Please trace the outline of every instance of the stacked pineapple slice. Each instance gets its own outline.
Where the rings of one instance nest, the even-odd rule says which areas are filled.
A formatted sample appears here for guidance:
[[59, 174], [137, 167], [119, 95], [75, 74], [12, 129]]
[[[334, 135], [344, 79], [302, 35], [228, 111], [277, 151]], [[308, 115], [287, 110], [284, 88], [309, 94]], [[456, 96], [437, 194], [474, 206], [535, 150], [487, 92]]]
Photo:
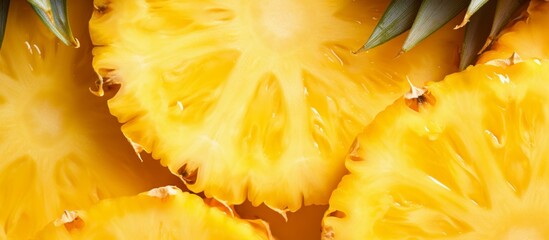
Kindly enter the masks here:
[[[0, 207], [0, 239], [27, 239], [66, 209], [82, 209], [104, 198], [135, 194], [163, 184], [176, 183], [165, 170], [147, 158], [141, 163], [119, 130], [119, 126], [114, 118], [110, 117], [104, 101], [89, 94], [88, 88], [95, 77], [91, 64], [91, 58], [85, 51], [92, 51], [89, 39], [81, 38], [82, 45], [80, 50], [64, 46], [44, 27], [25, 1], [11, 1], [9, 23], [0, 56], [0, 180]], [[75, 5], [70, 9], [74, 16], [90, 17], [91, 6]], [[76, 22], [73, 29], [81, 36], [86, 36], [86, 22]]]
[[[546, 224], [549, 219], [549, 154], [547, 146], [549, 142], [549, 97], [549, 61], [527, 61], [509, 66], [480, 65], [449, 76], [441, 82], [428, 85], [427, 91], [421, 95], [399, 100], [376, 118], [375, 123], [369, 126], [357, 139], [355, 146], [345, 162], [351, 174], [344, 177], [337, 190], [333, 193], [324, 223], [324, 239], [543, 239], [549, 235]], [[409, 106], [411, 100], [420, 105], [414, 109]]]
[[549, 163], [547, 148], [549, 128], [549, 99], [547, 95], [549, 84], [549, 64], [543, 42], [547, 38], [533, 29], [549, 27], [549, 20], [546, 16], [547, 3], [532, 1], [520, 20], [504, 31], [492, 49], [479, 58], [479, 65], [449, 76], [440, 82], [428, 85], [426, 89], [417, 89], [393, 104], [359, 135], [345, 163], [351, 174], [344, 177], [330, 199], [330, 206], [323, 221], [323, 239], [546, 239], [549, 233], [546, 227], [549, 214], [549, 173], [546, 168]]
[[154, 189], [136, 196], [105, 200], [85, 211], [67, 211], [60, 218], [53, 222], [38, 234], [36, 239], [163, 239], [232, 239], [236, 240], [247, 239], [267, 240], [272, 239], [267, 224], [261, 221], [246, 221], [237, 219], [232, 214], [231, 209], [212, 207], [206, 203], [198, 196], [184, 192], [173, 186], [169, 186]]
[[303, 205], [326, 204], [330, 194], [345, 171], [342, 161], [354, 137], [380, 111], [408, 89], [407, 77], [420, 86], [426, 81], [433, 81], [456, 69], [461, 32], [452, 30], [453, 23], [408, 54], [397, 57], [400, 40], [363, 54], [354, 54], [364, 37], [374, 26], [389, 1], [306, 0], [234, 1], [191, 1], [95, 0], [96, 10], [90, 24], [92, 39], [97, 46], [94, 50], [94, 68], [102, 77], [99, 93], [106, 87], [120, 84], [120, 89], [109, 102], [110, 111], [124, 124], [122, 130], [127, 137], [161, 160], [175, 174], [181, 177], [190, 189], [236, 205], [247, 199], [254, 205], [264, 203], [273, 209], [295, 211]]

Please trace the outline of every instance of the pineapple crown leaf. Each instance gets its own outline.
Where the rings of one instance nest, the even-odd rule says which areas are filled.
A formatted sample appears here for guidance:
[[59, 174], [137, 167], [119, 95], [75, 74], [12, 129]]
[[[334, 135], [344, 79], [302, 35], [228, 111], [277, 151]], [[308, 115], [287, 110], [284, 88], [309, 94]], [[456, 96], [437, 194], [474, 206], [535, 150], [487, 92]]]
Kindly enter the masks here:
[[67, 13], [67, 7], [66, 0], [27, 0], [42, 21], [50, 30], [53, 33], [65, 44], [71, 46], [79, 47], [79, 43], [77, 39], [73, 36], [70, 26]]
[[421, 4], [421, 0], [393, 0], [388, 7], [371, 35], [367, 41], [359, 51], [365, 51], [384, 43], [398, 36], [412, 27], [414, 21], [414, 17], [416, 16]]
[[460, 59], [460, 69], [463, 69], [476, 60], [477, 55], [486, 49], [492, 42], [503, 28], [510, 20], [512, 16], [527, 0], [472, 0], [468, 1], [442, 0], [415, 0], [411, 1], [399, 0], [393, 0], [388, 7], [367, 41], [359, 51], [365, 51], [385, 43], [406, 31], [409, 30], [408, 35], [401, 49], [401, 53], [407, 52], [430, 35], [443, 26], [458, 14], [466, 9], [465, 17], [459, 25], [454, 28], [458, 29], [466, 25], [464, 43], [463, 41]]
[[467, 1], [443, 0], [424, 0], [420, 7], [420, 8], [408, 35], [402, 47], [402, 52], [407, 52], [427, 37], [447, 23], [467, 6]]
[[527, 0], [498, 0], [495, 11], [495, 15], [489, 37], [490, 41], [496, 38], [499, 33], [503, 28], [509, 21], [511, 17]]
[[462, 70], [464, 69], [477, 58], [477, 55], [486, 47], [485, 44], [490, 32], [492, 24], [491, 23], [495, 13], [494, 9], [495, 5], [495, 1], [491, 1], [479, 9], [475, 9], [476, 14], [472, 15], [469, 19], [466, 12], [466, 17], [464, 18], [464, 22], [469, 22], [465, 29], [465, 33], [461, 51], [459, 69]]
[[[483, 2], [484, 5], [477, 9], [469, 15], [469, 9], [463, 21], [470, 21], [466, 28], [465, 35], [460, 58], [460, 64], [459, 69], [462, 70], [475, 61], [478, 55], [484, 51], [492, 42], [503, 28], [509, 21], [511, 17], [526, 0], [500, 0], [496, 1]], [[468, 16], [472, 16], [469, 20]]]
[[466, 25], [467, 23], [470, 19], [482, 6], [488, 2], [488, 0], [471, 0], [470, 4], [469, 5], [465, 14], [465, 16], [460, 25], [456, 26], [456, 28], [460, 28]]
[[1, 47], [3, 40], [4, 35], [6, 26], [8, 13], [9, 7], [9, 0], [0, 0], [0, 47]]

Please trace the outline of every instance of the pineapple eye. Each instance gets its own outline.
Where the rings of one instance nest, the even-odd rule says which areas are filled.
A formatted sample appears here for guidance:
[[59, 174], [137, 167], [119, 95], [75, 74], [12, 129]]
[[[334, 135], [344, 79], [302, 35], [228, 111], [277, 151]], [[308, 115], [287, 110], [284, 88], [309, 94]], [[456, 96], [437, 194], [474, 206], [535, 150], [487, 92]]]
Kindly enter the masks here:
[[84, 221], [79, 217], [77, 212], [73, 211], [64, 211], [63, 214], [60, 219], [57, 219], [54, 223], [55, 226], [58, 226], [63, 225], [68, 232], [70, 232], [76, 229], [82, 229], [85, 225]]
[[407, 106], [411, 109], [417, 112], [419, 112], [421, 108], [422, 108], [429, 105], [433, 105], [436, 101], [435, 99], [429, 91], [424, 87], [421, 88], [414, 86], [409, 78], [407, 77], [408, 84], [410, 85], [410, 91], [405, 94], [404, 95], [404, 99]]
[[413, 110], [417, 112], [429, 106], [435, 105], [436, 101], [436, 100], [434, 96], [429, 92], [425, 90], [424, 91], [421, 95], [420, 95], [409, 98], [405, 96], [405, 102], [408, 107]]
[[183, 181], [187, 184], [193, 184], [196, 182], [198, 171], [198, 169], [190, 170], [187, 168], [187, 164], [184, 164], [178, 171], [178, 173]]
[[97, 13], [102, 14], [104, 14], [109, 11], [109, 3], [107, 2], [108, 3], [94, 5], [94, 7]]

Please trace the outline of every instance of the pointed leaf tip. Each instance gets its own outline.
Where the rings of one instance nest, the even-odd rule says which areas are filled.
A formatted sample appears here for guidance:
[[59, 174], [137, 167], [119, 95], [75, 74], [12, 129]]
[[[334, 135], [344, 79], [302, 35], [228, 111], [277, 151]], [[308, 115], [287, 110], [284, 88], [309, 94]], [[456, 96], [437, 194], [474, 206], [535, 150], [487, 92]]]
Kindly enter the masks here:
[[410, 32], [402, 48], [403, 51], [406, 52], [413, 48], [416, 45], [448, 22], [460, 12], [467, 7], [468, 1], [444, 0], [424, 0], [420, 7]]
[[460, 59], [460, 70], [464, 70], [468, 66], [474, 62], [486, 43], [489, 35], [492, 24], [492, 20], [494, 16], [495, 12], [495, 3], [493, 0], [479, 9], [478, 10], [477, 14], [471, 17], [470, 23], [466, 27], [465, 36], [462, 48]]
[[412, 24], [421, 4], [421, 0], [393, 0], [385, 11], [382, 17], [376, 26], [372, 34], [362, 48], [357, 51], [358, 52], [365, 51], [389, 41], [411, 28]]
[[42, 21], [50, 30], [53, 33], [65, 44], [71, 46], [79, 47], [79, 42], [73, 35], [71, 30], [67, 13], [67, 7], [66, 0], [26, 0], [33, 8]]
[[464, 18], [460, 24], [454, 27], [454, 31], [455, 30], [459, 29], [463, 27], [470, 21], [471, 15], [469, 15], [466, 13]]
[[497, 0], [497, 2], [494, 19], [490, 33], [490, 39], [495, 39], [499, 33], [503, 28], [509, 21], [511, 17], [520, 7], [526, 0]]
[[485, 43], [480, 52], [484, 52], [492, 43], [497, 37], [505, 25], [507, 25], [511, 19], [511, 18], [521, 7], [527, 0], [498, 0], [495, 9], [495, 13], [490, 33]]
[[464, 18], [460, 25], [457, 26], [453, 29], [458, 29], [464, 26], [468, 23], [470, 18], [484, 5], [489, 1], [487, 0], [471, 0], [471, 1], [468, 7]]

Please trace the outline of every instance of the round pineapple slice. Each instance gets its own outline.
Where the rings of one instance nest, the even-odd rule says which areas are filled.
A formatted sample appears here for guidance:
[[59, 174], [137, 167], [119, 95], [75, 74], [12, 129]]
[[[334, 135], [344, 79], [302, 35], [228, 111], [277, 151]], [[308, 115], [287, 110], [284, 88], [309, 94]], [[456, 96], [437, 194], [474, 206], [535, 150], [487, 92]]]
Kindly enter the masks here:
[[542, 29], [549, 29], [549, 2], [538, 0], [530, 1], [527, 9], [522, 13], [522, 17], [511, 26], [504, 29], [495, 43], [491, 46], [491, 50], [483, 54], [479, 59], [478, 63], [485, 63], [493, 60], [504, 59], [516, 52], [520, 57], [525, 59], [536, 58], [549, 59], [549, 36], [547, 32]]
[[397, 57], [403, 38], [368, 52], [354, 54], [372, 30], [389, 1], [311, 0], [224, 1], [204, 0], [95, 0], [96, 10], [90, 22], [90, 31], [95, 48], [93, 65], [97, 73], [101, 75], [104, 88], [120, 84], [119, 90], [109, 102], [110, 111], [124, 124], [122, 130], [126, 136], [159, 159], [174, 173], [180, 176], [191, 190], [238, 205], [248, 198], [254, 206], [264, 203], [272, 208], [295, 211], [305, 204], [325, 204], [344, 172], [343, 158], [354, 137], [375, 115], [408, 89], [407, 76], [417, 84], [437, 79], [456, 69], [461, 32], [452, 30], [453, 23], [412, 51]]
[[346, 166], [351, 173], [344, 177], [330, 199], [330, 206], [323, 221], [323, 239], [482, 239], [546, 239], [549, 233], [549, 147], [549, 62], [527, 61], [506, 67], [479, 65], [449, 76], [444, 81], [428, 85], [426, 92], [419, 89], [386, 109], [359, 135], [353, 148], [346, 159]]
[[[135, 194], [160, 185], [164, 185], [174, 181], [166, 176], [172, 175], [155, 161], [140, 162], [128, 142], [119, 131], [119, 125], [109, 113], [105, 103], [89, 92], [89, 83], [95, 76], [91, 64], [91, 44], [89, 39], [80, 38], [81, 48], [77, 49], [63, 45], [44, 26], [26, 1], [11, 1], [7, 29], [0, 55], [0, 188], [0, 239], [27, 239], [67, 208], [83, 208], [105, 197]], [[69, 1], [71, 17], [76, 17], [71, 22], [77, 36], [86, 36], [86, 25], [92, 10], [91, 2], [88, 6]]]
[[272, 239], [266, 223], [259, 221], [246, 221], [233, 216], [219, 208], [207, 205], [200, 197], [180, 190], [172, 186], [167, 186], [131, 197], [126, 197], [104, 200], [84, 211], [67, 211], [58, 219], [51, 223], [39, 233], [36, 239], [165, 239], [233, 239], [237, 240], [248, 239]]

